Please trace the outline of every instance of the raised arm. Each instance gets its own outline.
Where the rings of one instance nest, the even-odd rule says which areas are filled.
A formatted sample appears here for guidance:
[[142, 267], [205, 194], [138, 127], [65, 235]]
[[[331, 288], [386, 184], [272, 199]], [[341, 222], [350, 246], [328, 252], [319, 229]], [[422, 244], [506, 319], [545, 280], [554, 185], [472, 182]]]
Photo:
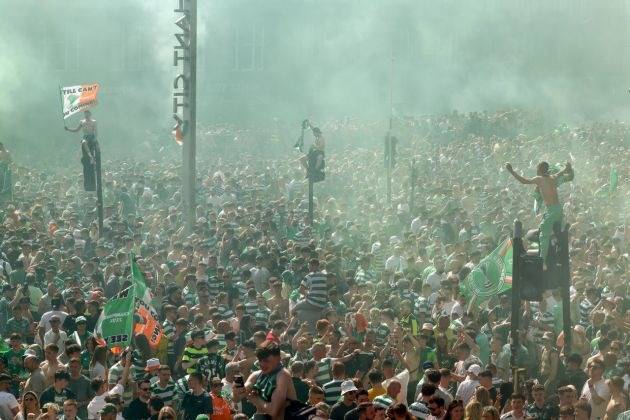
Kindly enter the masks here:
[[506, 170], [517, 180], [521, 183], [524, 184], [536, 184], [536, 178], [529, 179], [522, 176], [515, 172], [510, 163], [506, 163], [505, 166]]
[[567, 161], [563, 170], [552, 176], [555, 179], [559, 178], [565, 175], [567, 175], [569, 181], [573, 179], [574, 177], [574, 172], [572, 168], [571, 163]]
[[71, 132], [78, 132], [82, 127], [82, 123], [80, 123], [77, 127], [73, 129], [68, 127], [64, 127], [65, 130]]

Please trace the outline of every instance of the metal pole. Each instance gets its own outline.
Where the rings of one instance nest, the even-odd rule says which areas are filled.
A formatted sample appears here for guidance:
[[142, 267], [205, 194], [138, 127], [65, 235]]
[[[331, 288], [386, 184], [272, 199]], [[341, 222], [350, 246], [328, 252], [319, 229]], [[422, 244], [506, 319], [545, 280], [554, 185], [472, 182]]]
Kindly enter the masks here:
[[309, 224], [312, 228], [313, 225], [314, 213], [313, 194], [313, 191], [314, 183], [312, 179], [311, 174], [309, 174], [308, 179], [309, 190], [308, 193], [308, 204], [309, 220]]
[[561, 290], [563, 323], [564, 341], [564, 354], [567, 358], [571, 353], [572, 334], [570, 306], [570, 293], [571, 277], [569, 251], [569, 225], [566, 225], [565, 230], [560, 233], [560, 242], [561, 248], [560, 255], [561, 267], [560, 278]]
[[411, 165], [411, 170], [410, 183], [411, 181], [410, 190], [410, 196], [409, 201], [410, 213], [412, 217], [415, 216], [415, 187], [417, 174], [416, 171], [416, 161], [417, 160], [413, 159]]
[[388, 133], [386, 142], [387, 156], [386, 177], [387, 175], [387, 204], [390, 205], [391, 203], [392, 188], [391, 187], [392, 165], [392, 143], [391, 138], [392, 140], [391, 133], [391, 117], [390, 119], [390, 130]]
[[391, 57], [390, 78], [390, 109], [389, 128], [386, 141], [387, 157], [388, 157], [387, 164], [387, 204], [390, 205], [391, 203], [391, 197], [392, 193], [391, 188], [392, 164], [392, 136], [393, 114], [393, 95], [394, 59], [393, 52]]
[[98, 140], [96, 140], [95, 161], [96, 188], [97, 202], [97, 209], [98, 227], [99, 237], [102, 237], [103, 233], [103, 221], [104, 217], [103, 212], [103, 205], [102, 182], [101, 159], [101, 153], [100, 146]]
[[182, 197], [184, 224], [186, 233], [191, 233], [193, 227], [195, 215], [196, 157], [196, 78], [197, 26], [197, 0], [187, 0], [188, 4], [189, 26], [189, 47], [188, 56], [183, 63], [183, 73], [188, 81], [188, 105], [183, 108], [183, 121], [187, 122], [187, 129], [184, 135], [183, 146], [183, 186]]
[[511, 291], [512, 295], [511, 316], [511, 338], [510, 345], [511, 355], [510, 364], [513, 374], [514, 391], [518, 393], [518, 377], [517, 354], [519, 346], [519, 327], [521, 314], [520, 289], [521, 282], [520, 275], [520, 258], [522, 251], [522, 224], [519, 220], [515, 220], [514, 225], [514, 232], [512, 242], [513, 250], [512, 287]]

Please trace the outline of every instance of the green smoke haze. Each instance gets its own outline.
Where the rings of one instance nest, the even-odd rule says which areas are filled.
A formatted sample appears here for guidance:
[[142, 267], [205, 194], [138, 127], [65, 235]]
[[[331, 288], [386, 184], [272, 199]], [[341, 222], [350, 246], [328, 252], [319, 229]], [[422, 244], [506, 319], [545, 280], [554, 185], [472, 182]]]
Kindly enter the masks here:
[[[348, 116], [369, 120], [385, 120], [389, 117], [391, 88], [395, 114], [400, 116], [433, 113], [519, 107], [538, 109], [552, 118], [570, 122], [627, 116], [630, 45], [628, 34], [629, 1], [616, 0], [441, 0], [199, 0], [198, 122], [202, 124], [227, 123], [252, 126], [277, 122], [292, 124], [307, 116], [320, 121]], [[0, 137], [20, 157], [60, 159], [77, 148], [77, 138], [64, 133], [57, 86], [96, 82], [103, 86], [95, 112], [104, 152], [115, 154], [139, 153], [173, 143], [169, 139], [173, 75], [172, 53], [176, 0], [0, 0]], [[67, 122], [75, 126], [77, 117]]]

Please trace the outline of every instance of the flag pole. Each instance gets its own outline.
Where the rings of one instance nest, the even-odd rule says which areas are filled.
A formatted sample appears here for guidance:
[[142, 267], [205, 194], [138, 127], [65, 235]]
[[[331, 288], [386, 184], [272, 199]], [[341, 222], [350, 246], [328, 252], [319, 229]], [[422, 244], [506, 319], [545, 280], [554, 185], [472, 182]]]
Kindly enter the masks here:
[[59, 96], [61, 108], [61, 113], [62, 121], [64, 125], [64, 128], [66, 128], [65, 119], [64, 120], [63, 109], [63, 96], [62, 91], [61, 84], [58, 85], [59, 91]]

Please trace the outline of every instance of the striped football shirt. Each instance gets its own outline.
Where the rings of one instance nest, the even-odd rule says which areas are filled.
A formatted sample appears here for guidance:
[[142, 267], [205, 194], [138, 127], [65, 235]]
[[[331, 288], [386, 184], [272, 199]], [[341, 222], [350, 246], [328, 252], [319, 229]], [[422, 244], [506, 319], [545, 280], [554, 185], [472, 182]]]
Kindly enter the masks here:
[[332, 379], [331, 370], [331, 366], [332, 362], [330, 358], [324, 358], [317, 362], [316, 361], [317, 371], [315, 378], [316, 382], [321, 385], [328, 383]]
[[162, 399], [165, 405], [171, 406], [173, 405], [173, 401], [175, 397], [175, 383], [171, 378], [164, 388], [160, 386], [159, 382], [156, 382], [151, 385], [151, 394], [158, 397]]
[[312, 305], [323, 308], [326, 307], [328, 299], [328, 289], [326, 276], [320, 272], [313, 272], [306, 275], [303, 284], [308, 291], [307, 293], [306, 300]]
[[335, 404], [339, 399], [341, 395], [341, 385], [344, 380], [337, 380], [333, 379], [332, 381], [325, 383], [322, 387], [324, 391], [325, 397], [325, 402], [331, 406]]
[[[182, 358], [182, 362], [188, 362], [195, 361], [208, 354], [208, 350], [205, 346], [199, 349], [198, 349], [193, 346], [189, 347], [186, 347]], [[192, 366], [185, 369], [188, 374], [192, 373], [196, 371], [196, 366]]]

